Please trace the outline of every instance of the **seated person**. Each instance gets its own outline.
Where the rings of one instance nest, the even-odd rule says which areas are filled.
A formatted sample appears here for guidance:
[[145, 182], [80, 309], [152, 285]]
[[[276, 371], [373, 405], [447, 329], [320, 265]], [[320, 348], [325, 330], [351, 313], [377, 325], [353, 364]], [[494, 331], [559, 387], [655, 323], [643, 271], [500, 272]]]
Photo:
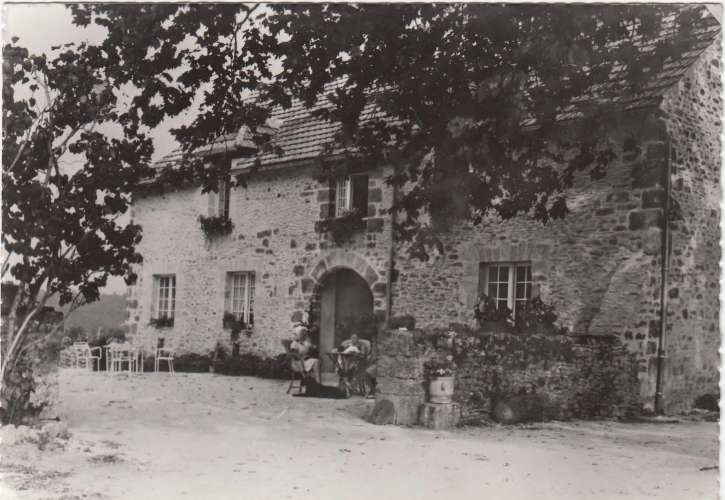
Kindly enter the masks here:
[[289, 344], [289, 350], [297, 353], [302, 356], [304, 372], [312, 374], [311, 375], [318, 384], [321, 384], [320, 362], [316, 348], [309, 337], [309, 331], [304, 327], [299, 327], [295, 329], [295, 339]]
[[[369, 382], [372, 394], [374, 393], [376, 384], [376, 363], [371, 359], [371, 341], [364, 339], [360, 339], [357, 334], [353, 333], [348, 340], [343, 341], [340, 346], [340, 351], [346, 354], [353, 353], [357, 353], [364, 359], [358, 367], [363, 371], [365, 376]], [[358, 372], [358, 377], [363, 376], [363, 373]]]
[[346, 354], [353, 353], [358, 353], [362, 355], [362, 357], [366, 357], [370, 354], [371, 350], [371, 345], [370, 341], [363, 339], [359, 339], [357, 334], [353, 333], [350, 338], [346, 340], [341, 343], [339, 351]]

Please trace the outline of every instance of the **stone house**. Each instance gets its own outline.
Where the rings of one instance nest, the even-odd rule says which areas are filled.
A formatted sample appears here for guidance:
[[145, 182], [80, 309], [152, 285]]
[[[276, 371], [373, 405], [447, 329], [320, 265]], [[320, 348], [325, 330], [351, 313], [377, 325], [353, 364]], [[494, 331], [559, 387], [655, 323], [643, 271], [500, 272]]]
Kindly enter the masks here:
[[[392, 168], [380, 168], [339, 180], [333, 185], [317, 181], [316, 156], [335, 131], [334, 125], [314, 119], [302, 104], [277, 113], [275, 141], [285, 154], [257, 154], [244, 132], [223, 139], [222, 148], [233, 151], [232, 172], [247, 170], [256, 156], [262, 163], [247, 188], [221, 189], [219, 194], [202, 194], [198, 185], [155, 196], [137, 196], [132, 214], [145, 233], [139, 249], [144, 258], [136, 284], [128, 288], [128, 334], [151, 347], [160, 336], [180, 352], [209, 353], [218, 342], [229, 345], [230, 333], [222, 327], [225, 312], [254, 325], [239, 341], [241, 350], [273, 355], [283, 351], [280, 339], [311, 312], [319, 317], [319, 345], [324, 352], [341, 340], [340, 324], [354, 315], [372, 314], [379, 320], [410, 313], [421, 327], [472, 322], [472, 309], [481, 290], [511, 308], [536, 293], [556, 307], [564, 324], [576, 335], [616, 335], [638, 357], [642, 403], [653, 405], [660, 347], [666, 357], [663, 376], [664, 399], [670, 411], [689, 407], [697, 395], [717, 392], [720, 336], [718, 324], [721, 118], [721, 60], [719, 24], [710, 16], [696, 52], [688, 55], [661, 77], [661, 84], [644, 96], [633, 98], [621, 120], [618, 157], [603, 180], [579, 177], [571, 194], [571, 215], [544, 225], [524, 216], [506, 222], [491, 218], [479, 226], [459, 222], [442, 234], [445, 251], [427, 263], [409, 259], [392, 234], [393, 216], [386, 211], [395, 193], [384, 181]], [[319, 229], [319, 223], [355, 207], [364, 209], [363, 225], [347, 241], [339, 244]], [[228, 215], [234, 226], [229, 234], [207, 239], [200, 229], [199, 215]], [[624, 151], [624, 139], [633, 136], [639, 140], [639, 151]], [[154, 326], [154, 317], [173, 317], [172, 325]], [[664, 217], [668, 200], [678, 207], [676, 216]]]

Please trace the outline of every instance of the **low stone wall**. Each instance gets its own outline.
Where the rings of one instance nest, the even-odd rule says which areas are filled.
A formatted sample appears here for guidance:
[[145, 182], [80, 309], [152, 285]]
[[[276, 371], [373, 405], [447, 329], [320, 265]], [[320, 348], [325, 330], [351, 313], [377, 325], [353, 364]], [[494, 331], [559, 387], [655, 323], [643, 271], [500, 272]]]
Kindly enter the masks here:
[[423, 366], [425, 361], [438, 356], [452, 355], [457, 363], [455, 401], [460, 404], [462, 415], [461, 422], [469, 424], [490, 420], [496, 403], [523, 394], [539, 394], [546, 402], [545, 417], [555, 419], [616, 417], [634, 416], [641, 410], [636, 359], [614, 338], [582, 338], [578, 337], [501, 334], [458, 333], [454, 343], [436, 342], [436, 336], [422, 331], [386, 331], [379, 335], [378, 378], [378, 398], [391, 400], [395, 404], [398, 424], [413, 425], [417, 423], [419, 407], [426, 400], [426, 386]]

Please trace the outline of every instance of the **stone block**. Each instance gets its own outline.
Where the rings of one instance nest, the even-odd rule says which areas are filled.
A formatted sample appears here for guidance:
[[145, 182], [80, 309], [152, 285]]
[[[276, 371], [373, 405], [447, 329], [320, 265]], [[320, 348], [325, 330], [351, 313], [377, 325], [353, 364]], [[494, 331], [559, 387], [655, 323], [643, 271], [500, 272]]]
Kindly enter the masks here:
[[650, 227], [643, 233], [642, 238], [642, 247], [644, 252], [648, 255], [657, 255], [661, 252], [662, 246], [662, 230], [654, 227]]
[[378, 282], [373, 285], [372, 290], [373, 294], [385, 296], [386, 295], [387, 287], [386, 283], [382, 282]]
[[317, 193], [317, 201], [320, 202], [328, 202], [329, 204], [330, 198], [330, 189], [319, 189]]
[[645, 191], [642, 196], [642, 208], [660, 208], [664, 207], [665, 197], [665, 191], [662, 189], [656, 189], [654, 190]]
[[369, 284], [373, 284], [374, 283], [378, 280], [378, 276], [376, 272], [371, 268], [373, 267], [368, 266], [365, 270], [363, 277], [364, 277]]
[[663, 160], [666, 156], [666, 143], [659, 141], [649, 144], [647, 147], [647, 160]]
[[320, 206], [319, 218], [321, 219], [325, 219], [329, 217], [330, 215], [330, 210], [331, 204], [329, 203], [322, 203]]
[[657, 209], [650, 209], [646, 210], [640, 210], [631, 212], [629, 216], [629, 230], [639, 230], [649, 228], [651, 227], [662, 228], [664, 220], [662, 211]]
[[630, 197], [629, 192], [625, 191], [614, 191], [616, 192], [609, 193], [606, 198], [606, 201], [609, 202], [621, 203], [629, 201]]
[[397, 425], [409, 425], [407, 426], [417, 425], [419, 414], [419, 407], [424, 401], [422, 398], [413, 397], [387, 396], [389, 397], [384, 398], [389, 400], [393, 403], [395, 410], [395, 414], [394, 423]]
[[369, 232], [382, 232], [384, 225], [384, 218], [370, 218], [372, 219], [367, 219], [366, 224], [366, 230]]
[[637, 188], [646, 188], [665, 185], [664, 180], [665, 175], [664, 166], [664, 162], [643, 162], [633, 166], [631, 174], [632, 182], [632, 187]]
[[428, 403], [424, 403], [419, 408], [419, 424], [425, 427], [437, 430], [451, 429], [457, 427], [460, 421], [461, 415], [461, 411], [459, 405], [455, 403], [440, 404]]
[[372, 203], [382, 202], [382, 189], [380, 188], [373, 188], [368, 191], [368, 201]]

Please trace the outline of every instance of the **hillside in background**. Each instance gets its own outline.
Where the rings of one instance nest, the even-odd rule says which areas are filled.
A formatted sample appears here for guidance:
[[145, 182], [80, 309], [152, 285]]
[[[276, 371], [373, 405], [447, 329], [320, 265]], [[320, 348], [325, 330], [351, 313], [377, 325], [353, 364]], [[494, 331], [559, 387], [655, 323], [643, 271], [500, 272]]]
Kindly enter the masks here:
[[[125, 320], [125, 298], [123, 295], [111, 294], [102, 294], [99, 301], [81, 307], [72, 313], [66, 320], [66, 330], [76, 327], [82, 327], [89, 336], [93, 336], [100, 327], [106, 331], [120, 328]], [[48, 304], [57, 308], [57, 302]], [[67, 307], [62, 307], [63, 311], [67, 310]]]

